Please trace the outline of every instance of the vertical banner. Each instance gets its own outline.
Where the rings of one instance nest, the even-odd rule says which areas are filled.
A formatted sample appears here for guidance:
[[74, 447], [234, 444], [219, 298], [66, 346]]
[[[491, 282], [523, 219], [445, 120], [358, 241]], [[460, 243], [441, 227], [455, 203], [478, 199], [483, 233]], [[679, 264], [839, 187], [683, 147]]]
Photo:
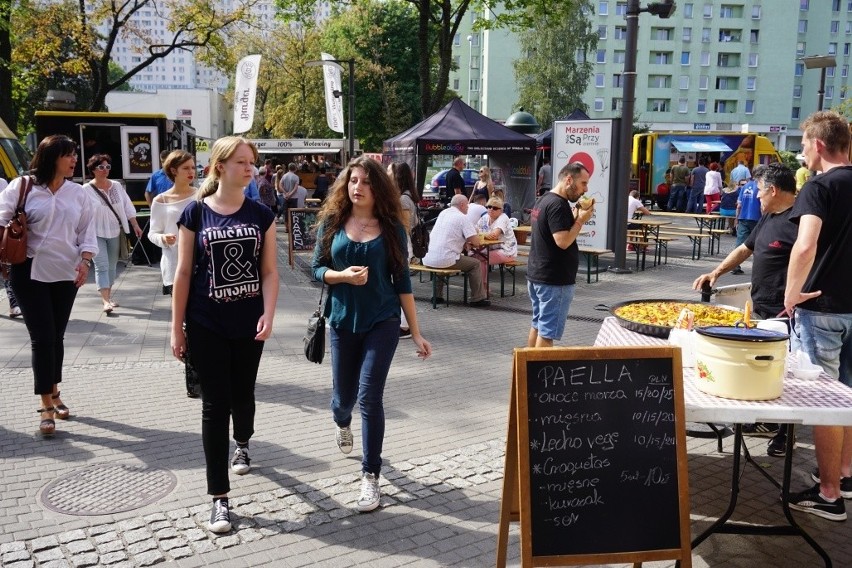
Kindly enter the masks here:
[[253, 123], [257, 83], [261, 54], [247, 56], [241, 59], [236, 68], [234, 108], [233, 133], [237, 134], [249, 131]]
[[[330, 65], [323, 64], [323, 68], [325, 92], [325, 98], [328, 127], [334, 132], [344, 133], [343, 102], [343, 96], [334, 96], [334, 92], [342, 93], [341, 78], [340, 68], [338, 64]], [[327, 61], [335, 61], [335, 57], [327, 53], [321, 53], [322, 60]]]
[[554, 121], [552, 140], [552, 166], [553, 174], [552, 187], [556, 186], [558, 172], [568, 163], [580, 161], [590, 173], [590, 177], [587, 195], [595, 199], [595, 212], [592, 218], [585, 226], [577, 241], [580, 246], [606, 249], [609, 211], [615, 205], [609, 202], [611, 180], [612, 120], [577, 120], [575, 121]]

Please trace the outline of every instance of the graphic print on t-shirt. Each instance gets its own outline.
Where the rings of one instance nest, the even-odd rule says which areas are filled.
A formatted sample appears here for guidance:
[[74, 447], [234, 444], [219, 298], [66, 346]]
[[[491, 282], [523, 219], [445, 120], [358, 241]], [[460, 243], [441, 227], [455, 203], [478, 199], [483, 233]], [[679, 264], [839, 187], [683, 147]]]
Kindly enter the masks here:
[[255, 224], [244, 224], [223, 228], [212, 227], [203, 229], [203, 239], [210, 258], [209, 266], [211, 278], [209, 284], [209, 297], [218, 302], [228, 302], [259, 295], [261, 290], [257, 257], [261, 241], [261, 232]]

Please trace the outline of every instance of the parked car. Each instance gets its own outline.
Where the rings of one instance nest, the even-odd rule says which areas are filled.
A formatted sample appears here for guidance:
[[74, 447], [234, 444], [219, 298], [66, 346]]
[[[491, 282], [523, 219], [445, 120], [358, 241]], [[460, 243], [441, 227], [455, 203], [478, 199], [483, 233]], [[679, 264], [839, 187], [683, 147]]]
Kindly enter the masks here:
[[[443, 170], [433, 176], [431, 180], [426, 186], [421, 196], [420, 207], [428, 207], [432, 206], [439, 201], [439, 196], [446, 191], [446, 177], [449, 170]], [[465, 185], [465, 191], [468, 196], [471, 193], [475, 184], [478, 179], [478, 170], [474, 169], [463, 169], [461, 172]], [[448, 202], [451, 196], [446, 196], [444, 201]]]

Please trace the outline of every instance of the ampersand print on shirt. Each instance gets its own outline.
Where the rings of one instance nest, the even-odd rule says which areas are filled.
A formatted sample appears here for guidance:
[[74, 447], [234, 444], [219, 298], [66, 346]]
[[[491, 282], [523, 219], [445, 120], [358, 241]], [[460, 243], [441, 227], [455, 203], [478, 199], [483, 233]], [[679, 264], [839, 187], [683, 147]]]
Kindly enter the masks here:
[[203, 239], [210, 258], [210, 280], [209, 297], [218, 302], [227, 302], [259, 295], [261, 291], [258, 258], [262, 235], [260, 230], [255, 224], [244, 224], [223, 228], [212, 227], [203, 229]]

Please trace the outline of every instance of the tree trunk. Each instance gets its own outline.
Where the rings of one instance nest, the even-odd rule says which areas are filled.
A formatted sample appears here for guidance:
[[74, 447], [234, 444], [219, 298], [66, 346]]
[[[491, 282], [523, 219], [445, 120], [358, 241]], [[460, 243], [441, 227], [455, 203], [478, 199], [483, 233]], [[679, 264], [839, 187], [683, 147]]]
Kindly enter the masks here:
[[17, 128], [17, 113], [12, 97], [12, 73], [10, 68], [12, 57], [12, 51], [10, 34], [11, 18], [11, 0], [0, 0], [0, 119], [15, 132]]
[[422, 119], [428, 116], [432, 113], [431, 94], [431, 74], [429, 40], [429, 19], [431, 8], [430, 0], [422, 0], [419, 6], [418, 41], [419, 50], [418, 57], [418, 72], [420, 79], [421, 103], [421, 107]]

